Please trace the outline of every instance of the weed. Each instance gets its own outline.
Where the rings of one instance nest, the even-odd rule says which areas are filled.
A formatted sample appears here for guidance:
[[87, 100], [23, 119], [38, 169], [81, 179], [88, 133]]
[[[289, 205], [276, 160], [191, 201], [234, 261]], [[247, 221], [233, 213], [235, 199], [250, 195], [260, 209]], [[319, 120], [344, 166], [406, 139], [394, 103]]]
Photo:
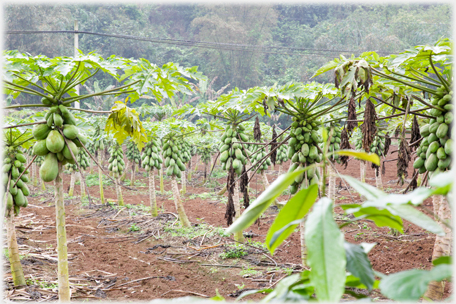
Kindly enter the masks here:
[[362, 228], [362, 229], [371, 230], [371, 227], [365, 222], [364, 221]]
[[211, 273], [217, 273], [219, 270], [217, 268], [213, 267], [212, 267], [209, 269]]
[[[97, 186], [99, 186], [99, 178], [98, 174], [87, 174], [86, 177], [86, 183], [88, 187]], [[110, 179], [104, 175], [102, 175], [102, 177], [103, 185], [108, 186], [106, 185], [111, 185], [113, 184], [111, 180], [112, 179]]]
[[242, 285], [238, 284], [235, 284], [235, 286], [239, 289], [237, 290], [241, 290], [245, 288], [245, 284], [243, 283]]
[[291, 268], [286, 268], [282, 270], [289, 276], [293, 273], [293, 269]]
[[361, 238], [361, 236], [365, 233], [361, 232], [359, 233], [358, 233], [354, 236], [354, 240], [357, 240]]
[[140, 231], [140, 227], [137, 226], [136, 223], [133, 223], [130, 228], [129, 231], [133, 232], [138, 231]]
[[243, 268], [245, 269], [241, 270], [239, 274], [242, 276], [253, 276], [260, 275], [261, 273], [261, 271], [254, 270], [250, 268]]
[[36, 285], [43, 289], [56, 289], [58, 288], [58, 284], [56, 283], [50, 283], [43, 281], [31, 279], [26, 279], [26, 284], [29, 285]]
[[229, 244], [228, 247], [230, 248], [226, 248], [224, 252], [219, 255], [219, 257], [223, 259], [236, 258], [240, 258], [244, 256], [248, 255], [248, 253], [244, 245], [242, 244]]

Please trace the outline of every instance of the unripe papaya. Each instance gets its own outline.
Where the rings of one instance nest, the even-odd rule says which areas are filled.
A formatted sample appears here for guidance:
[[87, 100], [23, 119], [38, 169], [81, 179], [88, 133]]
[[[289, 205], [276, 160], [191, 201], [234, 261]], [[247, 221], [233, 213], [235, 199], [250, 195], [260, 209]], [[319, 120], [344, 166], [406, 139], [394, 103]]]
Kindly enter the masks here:
[[44, 139], [36, 142], [33, 147], [33, 153], [34, 155], [43, 156], [47, 155], [49, 152], [49, 151], [46, 146], [46, 140]]
[[17, 193], [14, 197], [14, 201], [15, 205], [19, 206], [20, 207], [25, 207], [26, 205], [25, 197], [21, 189], [18, 189]]
[[57, 153], [62, 151], [65, 145], [65, 142], [63, 136], [56, 130], [52, 130], [49, 134], [46, 139], [46, 146], [49, 151], [53, 153]]
[[63, 118], [59, 115], [61, 114], [55, 113], [53, 114], [53, 118], [55, 126], [60, 127], [63, 125]]
[[26, 163], [26, 158], [23, 154], [18, 152], [15, 156], [16, 159], [18, 160], [22, 163]]
[[63, 126], [63, 133], [66, 138], [70, 139], [74, 139], [78, 137], [80, 140], [78, 129], [77, 127], [73, 125], [66, 124], [64, 125]]
[[38, 140], [46, 139], [51, 130], [52, 129], [45, 124], [38, 124], [34, 126], [32, 130], [32, 134], [35, 139]]
[[67, 140], [68, 144], [67, 146], [66, 144], [63, 150], [62, 153], [65, 158], [69, 160], [73, 160], [73, 158], [70, 152], [70, 148], [76, 158], [77, 154], [78, 156], [79, 151], [78, 147], [76, 145], [73, 141], [69, 140], [68, 141]]
[[40, 168], [39, 172], [41, 177], [43, 181], [48, 182], [52, 181], [57, 177], [58, 173], [58, 162], [56, 154], [52, 153], [49, 153], [45, 158], [45, 159]]

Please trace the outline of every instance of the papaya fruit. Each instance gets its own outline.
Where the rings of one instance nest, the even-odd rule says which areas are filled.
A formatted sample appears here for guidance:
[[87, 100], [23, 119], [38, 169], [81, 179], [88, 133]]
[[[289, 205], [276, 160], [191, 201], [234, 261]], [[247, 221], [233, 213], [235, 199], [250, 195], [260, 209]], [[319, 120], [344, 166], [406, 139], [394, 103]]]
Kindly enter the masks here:
[[64, 123], [72, 125], [76, 125], [76, 121], [74, 117], [68, 109], [63, 105], [59, 105], [58, 107], [60, 110], [62, 114], [64, 121]]
[[35, 139], [38, 140], [46, 139], [48, 135], [51, 131], [52, 129], [45, 124], [36, 124], [32, 129], [32, 134]]
[[78, 137], [80, 140], [78, 129], [77, 127], [73, 125], [72, 125], [67, 124], [63, 125], [63, 133], [65, 137], [72, 140]]
[[26, 203], [25, 201], [25, 197], [21, 189], [19, 189], [18, 188], [17, 193], [14, 197], [14, 201], [15, 205], [19, 206], [20, 207], [25, 207]]
[[446, 152], [445, 154], [444, 149], [445, 148], [441, 147], [437, 150], [437, 153], [436, 154], [438, 159], [441, 160], [446, 159], [447, 157]]
[[444, 151], [447, 155], [451, 155], [452, 153], [452, 149], [453, 141], [451, 138], [447, 140], [444, 146]]
[[449, 124], [452, 123], [453, 119], [453, 113], [451, 112], [447, 112], [444, 116], [444, 122], [445, 124]]
[[13, 207], [14, 202], [13, 197], [11, 193], [7, 193], [6, 196], [7, 196], [6, 200], [7, 204], [7, 210], [11, 210]]
[[27, 161], [25, 156], [21, 153], [17, 152], [19, 153], [16, 153], [15, 158], [21, 162], [22, 163], [26, 163], [26, 161]]
[[52, 130], [49, 134], [46, 139], [46, 146], [49, 151], [53, 153], [57, 153], [62, 151], [65, 145], [65, 142], [63, 136], [56, 130]]
[[58, 166], [58, 162], [56, 154], [52, 153], [48, 153], [50, 154], [46, 155], [45, 159], [40, 167], [39, 172], [41, 177], [43, 181], [48, 182], [53, 181], [57, 176], [59, 172]]
[[420, 129], [420, 133], [422, 137], [426, 137], [430, 134], [429, 129], [430, 125], [429, 124], [422, 126]]
[[447, 137], [448, 129], [449, 128], [447, 124], [443, 123], [441, 124], [440, 124], [436, 132], [436, 136], [439, 138], [444, 138], [446, 135]]
[[63, 118], [61, 117], [59, 113], [53, 113], [53, 119], [55, 126], [60, 127], [63, 125]]
[[33, 153], [34, 155], [43, 156], [47, 155], [49, 152], [49, 151], [46, 146], [46, 141], [44, 138], [43, 140], [39, 140], [34, 144], [33, 149]]
[[448, 168], [449, 168], [449, 167], [451, 163], [451, 158], [449, 157], [445, 159], [440, 159], [438, 162], [438, 167], [440, 170], [444, 170]]
[[429, 131], [431, 133], [436, 133], [437, 130], [440, 124], [437, 120], [436, 122], [435, 122], [430, 126]]
[[438, 159], [435, 153], [431, 153], [428, 158], [427, 158], [425, 162], [425, 166], [426, 170], [430, 172], [435, 171], [438, 165]]
[[70, 148], [76, 158], [78, 156], [79, 150], [75, 143], [73, 141], [69, 140], [67, 141], [69, 145], [65, 145], [64, 150], [63, 148], [62, 153], [65, 158], [69, 160], [72, 160], [73, 158], [70, 152]]

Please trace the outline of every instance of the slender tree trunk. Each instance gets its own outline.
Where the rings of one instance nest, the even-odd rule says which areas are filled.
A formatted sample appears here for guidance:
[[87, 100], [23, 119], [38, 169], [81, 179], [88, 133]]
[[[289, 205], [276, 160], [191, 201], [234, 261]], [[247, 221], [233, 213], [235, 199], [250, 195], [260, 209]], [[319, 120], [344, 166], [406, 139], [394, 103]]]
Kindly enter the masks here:
[[153, 169], [149, 171], [149, 187], [150, 199], [151, 213], [154, 217], [158, 216], [158, 211], [156, 199], [155, 186], [154, 170]]
[[164, 163], [162, 163], [160, 169], [159, 173], [160, 183], [160, 192], [163, 196], [164, 192], [164, 184], [163, 175], [164, 167]]
[[[240, 181], [236, 181], [236, 182], [233, 195], [233, 202], [235, 210], [235, 221], [239, 218], [241, 214], [240, 197], [239, 185]], [[244, 239], [242, 231], [241, 231], [234, 233], [234, 240], [238, 241], [239, 242], [244, 242]]]
[[[100, 196], [101, 204], [103, 204], [105, 203], [104, 194], [103, 185], [102, 172], [101, 168], [98, 168], [99, 178]], [[101, 150], [99, 150], [98, 157], [98, 161], [100, 165], [101, 166], [102, 166], [101, 157]]]
[[35, 186], [35, 188], [38, 184], [38, 180], [36, 167], [36, 163], [34, 162], [32, 165], [32, 172], [33, 186]]
[[[83, 178], [83, 172], [78, 172], [78, 176], [80, 181], [80, 183], [81, 199], [85, 197], [86, 195], [85, 188], [85, 184]], [[82, 168], [81, 169], [82, 171]]]
[[262, 175], [264, 190], [266, 190], [269, 186], [270, 185], [268, 179], [267, 180], [266, 170], [265, 170], [263, 171], [262, 171], [261, 175]]
[[70, 175], [71, 177], [70, 182], [70, 186], [68, 194], [71, 198], [72, 197], [74, 192], [75, 177], [75, 173], [73, 172], [71, 172]]
[[186, 192], [186, 173], [187, 172], [183, 171], [181, 177], [181, 192], [183, 196]]
[[14, 285], [17, 286], [26, 285], [25, 279], [20, 259], [19, 251], [17, 241], [14, 223], [14, 206], [11, 210], [7, 211], [6, 221], [8, 249], [10, 265]]
[[[445, 232], [445, 236], [440, 236], [436, 235], [435, 240], [434, 248], [432, 258], [434, 260], [442, 256], [452, 256], [452, 234], [451, 229], [444, 225], [440, 222], [441, 226]], [[451, 225], [451, 210], [448, 203], [447, 199], [443, 196], [432, 196], [433, 204], [433, 208], [434, 214], [438, 215], [441, 219]], [[444, 281], [439, 282], [433, 281], [429, 285], [429, 287], [424, 296], [434, 301], [438, 301], [442, 300], [444, 293]]]
[[[333, 167], [332, 167], [330, 163], [328, 167], [327, 165], [329, 181], [328, 190], [328, 198], [331, 198], [329, 199], [333, 200], [335, 206], [336, 192], [336, 173]], [[325, 182], [323, 179], [322, 175], [320, 175], [323, 182]]]
[[132, 162], [131, 180], [131, 181], [130, 185], [133, 186], [134, 186], [135, 180], [135, 175], [136, 167], [134, 162]]
[[283, 166], [282, 162], [279, 166], [278, 176], [282, 175], [283, 170]]
[[58, 258], [58, 277], [59, 299], [60, 302], [70, 302], [69, 274], [67, 252], [67, 244], [65, 222], [65, 209], [63, 197], [63, 181], [61, 176], [63, 172], [62, 168], [62, 164], [60, 161], [58, 164], [59, 172], [55, 180], [56, 213], [57, 242]]
[[425, 175], [421, 174], [418, 174], [417, 180], [417, 184], [420, 188], [422, 186], [423, 176]]
[[[305, 240], [305, 221], [304, 221], [300, 223], [300, 231], [301, 251], [301, 256], [302, 264], [303, 268], [305, 268], [307, 264], [307, 250]], [[304, 181], [301, 186], [301, 189], [308, 188], [307, 173], [306, 171], [304, 174]], [[323, 175], [322, 178], [323, 180]]]
[[93, 174], [93, 169], [94, 163], [92, 158], [90, 158], [90, 169], [89, 173], [92, 174]]
[[365, 161], [360, 161], [360, 178], [361, 182], [365, 183], [366, 171], [366, 166]]
[[177, 181], [175, 176], [173, 174], [172, 177], [172, 190], [174, 197], [175, 204], [179, 219], [183, 227], [191, 227], [191, 225], [185, 212], [183, 204], [179, 193]]
[[200, 156], [198, 155], [197, 154], [196, 159], [193, 173], [197, 173], [196, 172], [198, 168], [199, 162], [200, 164]]
[[119, 206], [124, 206], [124, 203], [121, 189], [120, 182], [120, 178], [116, 178], [115, 181], [116, 179], [116, 187], [118, 203]]
[[381, 171], [379, 167], [378, 169], [375, 169], [376, 179], [376, 187], [381, 190], [383, 190], [382, 175], [380, 171]]
[[46, 189], [44, 181], [40, 178], [41, 182], [41, 187], [44, 192]]

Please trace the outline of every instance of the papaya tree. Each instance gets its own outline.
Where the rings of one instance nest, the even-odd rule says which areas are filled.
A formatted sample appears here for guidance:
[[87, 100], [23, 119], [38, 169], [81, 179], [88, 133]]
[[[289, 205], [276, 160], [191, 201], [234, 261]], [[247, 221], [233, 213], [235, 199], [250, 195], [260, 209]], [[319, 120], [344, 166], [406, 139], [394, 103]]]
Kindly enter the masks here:
[[[10, 128], [3, 131], [3, 174], [3, 189], [4, 195], [2, 207], [6, 218], [7, 242], [8, 254], [13, 282], [15, 286], [27, 285], [26, 283], [20, 259], [14, 223], [14, 217], [19, 215], [21, 208], [27, 207], [28, 203], [27, 197], [30, 193], [27, 183], [30, 181], [28, 173], [29, 173], [28, 167], [24, 153], [24, 148], [27, 149], [31, 147], [30, 130], [25, 130], [22, 132], [17, 129]], [[35, 160], [31, 159], [30, 164]]]
[[[86, 149], [87, 139], [78, 131], [77, 120], [71, 111], [98, 112], [89, 110], [72, 108], [70, 104], [95, 96], [128, 94], [132, 103], [142, 95], [150, 94], [159, 99], [172, 97], [177, 90], [187, 91], [191, 88], [187, 79], [201, 77], [195, 68], [183, 68], [172, 63], [166, 64], [161, 68], [143, 59], [138, 60], [126, 59], [113, 56], [105, 59], [93, 53], [85, 55], [81, 53], [77, 58], [69, 57], [48, 58], [44, 56], [30, 56], [14, 51], [4, 52], [3, 81], [5, 92], [15, 98], [20, 94], [28, 94], [41, 98], [41, 104], [23, 104], [6, 106], [5, 109], [22, 108], [46, 108], [44, 120], [35, 123], [32, 134], [36, 141], [34, 151], [45, 158], [40, 168], [40, 176], [46, 182], [54, 181], [55, 186], [58, 265], [59, 301], [70, 301], [64, 205], [63, 196], [62, 168], [66, 163], [77, 164], [77, 156], [80, 148]], [[111, 110], [106, 125], [107, 131], [113, 133], [116, 140], [121, 144], [126, 137], [131, 136], [140, 149], [144, 144], [143, 129], [137, 113], [127, 107], [126, 102], [118, 101]], [[75, 89], [77, 85], [83, 84], [100, 71], [112, 76], [121, 86], [95, 93], [78, 95]]]

